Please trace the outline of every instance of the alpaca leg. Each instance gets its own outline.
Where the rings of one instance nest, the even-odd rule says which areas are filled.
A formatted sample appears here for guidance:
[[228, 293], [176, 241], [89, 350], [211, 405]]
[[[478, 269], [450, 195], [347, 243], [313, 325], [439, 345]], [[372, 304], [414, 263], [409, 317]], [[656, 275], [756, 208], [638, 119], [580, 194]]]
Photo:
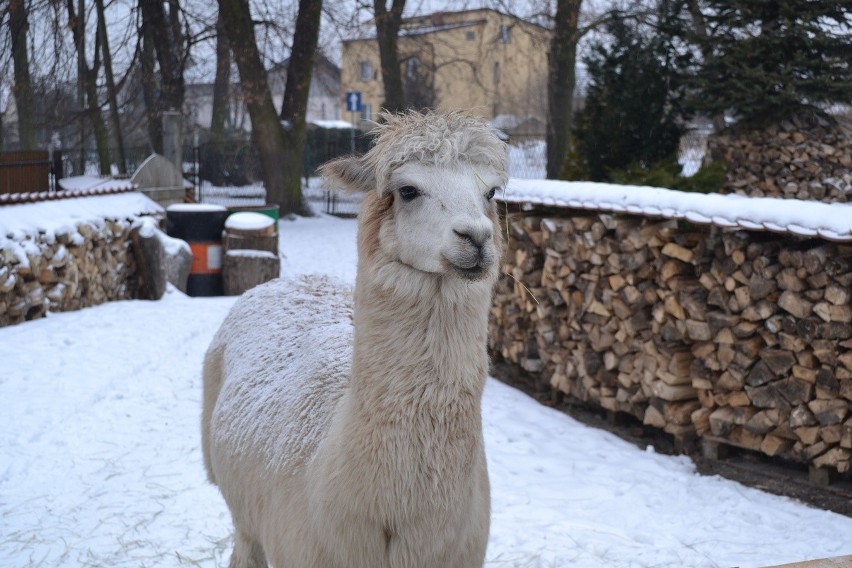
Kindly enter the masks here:
[[238, 530], [235, 534], [235, 540], [234, 549], [230, 559], [229, 568], [267, 568], [267, 563], [263, 549], [261, 545]]

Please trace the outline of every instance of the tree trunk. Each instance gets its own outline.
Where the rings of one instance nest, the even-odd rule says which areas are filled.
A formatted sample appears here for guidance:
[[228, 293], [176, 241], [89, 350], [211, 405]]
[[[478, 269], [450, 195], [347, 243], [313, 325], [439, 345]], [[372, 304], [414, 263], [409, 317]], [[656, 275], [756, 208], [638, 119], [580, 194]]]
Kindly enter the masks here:
[[582, 0], [557, 0], [557, 8], [549, 56], [548, 105], [549, 117], [547, 131], [547, 164], [546, 173], [548, 179], [558, 179], [562, 173], [569, 148], [573, 114], [573, 94], [575, 83], [576, 46], [579, 39], [578, 21]]
[[177, 15], [179, 9], [176, 0], [169, 0], [170, 11], [167, 17], [162, 1], [140, 0], [140, 6], [143, 18], [143, 25], [150, 34], [156, 53], [156, 57], [160, 68], [161, 94], [165, 109], [182, 112], [185, 88], [183, 76], [183, 40]]
[[[687, 5], [691, 17], [693, 31], [699, 39], [700, 49], [704, 63], [712, 57], [712, 49], [710, 45], [706, 21], [697, 0], [688, 0]], [[724, 113], [718, 113], [711, 117], [715, 132], [721, 132], [725, 127]]]
[[[178, 112], [182, 120], [185, 89], [183, 73], [184, 67], [184, 39], [180, 27], [179, 14], [180, 10], [178, 0], [168, 0], [169, 14], [165, 11], [163, 2], [159, 0], [140, 0], [139, 4], [141, 9], [145, 38], [151, 40], [159, 67], [160, 91], [159, 119], [163, 110]], [[178, 130], [177, 148], [183, 149], [183, 130], [182, 125]], [[177, 162], [176, 167], [181, 168], [181, 164]], [[158, 151], [163, 152], [162, 146]]]
[[8, 7], [9, 13], [9, 24], [14, 72], [14, 84], [12, 90], [15, 97], [18, 116], [18, 129], [20, 146], [22, 150], [35, 150], [37, 146], [34, 99], [30, 77], [27, 42], [28, 22], [28, 15], [24, 0], [11, 0]]
[[406, 0], [394, 0], [389, 12], [386, 8], [384, 0], [374, 0], [374, 12], [381, 64], [382, 78], [385, 99], [383, 105], [386, 110], [397, 112], [405, 109], [405, 100], [398, 51], [397, 39]]
[[107, 93], [110, 111], [110, 120], [116, 145], [116, 150], [118, 154], [118, 172], [126, 175], [127, 169], [123, 137], [119, 116], [119, 111], [117, 99], [117, 89], [115, 83], [112, 65], [112, 61], [106, 29], [103, 0], [95, 0], [98, 22], [98, 33], [102, 51]]
[[78, 64], [82, 74], [86, 99], [86, 106], [85, 113], [92, 124], [99, 160], [99, 167], [101, 175], [109, 175], [111, 171], [111, 161], [109, 153], [109, 138], [107, 129], [101, 113], [98, 101], [97, 79], [100, 63], [100, 57], [98, 52], [100, 48], [100, 38], [96, 36], [95, 49], [95, 56], [92, 69], [86, 63], [85, 44], [82, 38], [84, 26], [75, 12], [73, 0], [67, 0], [67, 5], [69, 17], [69, 22], [77, 48]]
[[153, 151], [159, 154], [163, 153], [162, 109], [156, 94], [158, 90], [158, 84], [155, 72], [155, 54], [154, 43], [150, 27], [143, 23], [141, 32], [142, 38], [142, 48], [140, 58], [142, 73], [142, 87], [146, 110], [149, 140]]
[[[303, 169], [303, 155], [305, 143], [306, 116], [311, 82], [319, 34], [322, 0], [300, 0], [290, 59], [288, 66], [286, 84], [280, 117], [285, 125], [284, 133], [285, 143], [282, 167], [286, 176], [283, 196], [272, 196], [276, 202], [288, 201], [302, 203], [301, 176]], [[302, 213], [309, 214], [310, 208], [299, 206]]]
[[259, 152], [267, 198], [270, 203], [277, 203], [282, 214], [299, 213], [304, 211], [300, 187], [297, 194], [287, 193], [287, 175], [281, 166], [281, 162], [285, 153], [285, 136], [275, 109], [269, 88], [266, 73], [258, 51], [248, 0], [218, 0], [221, 15], [228, 23], [227, 30], [233, 54], [239, 70], [244, 99], [252, 124], [252, 135]]
[[223, 164], [225, 143], [225, 127], [229, 106], [231, 63], [231, 51], [225, 27], [225, 21], [220, 14], [217, 20], [216, 53], [216, 73], [213, 86], [213, 96], [210, 133], [204, 160], [204, 176], [214, 185], [224, 185], [225, 179]]

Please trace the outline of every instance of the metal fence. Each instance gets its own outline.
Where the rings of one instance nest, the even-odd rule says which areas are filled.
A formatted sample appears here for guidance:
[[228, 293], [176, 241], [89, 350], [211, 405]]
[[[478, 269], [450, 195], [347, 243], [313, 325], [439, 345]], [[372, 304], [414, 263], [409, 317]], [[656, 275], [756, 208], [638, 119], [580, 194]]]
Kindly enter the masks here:
[[[209, 144], [184, 144], [182, 169], [185, 178], [193, 183], [196, 201], [233, 207], [260, 206], [267, 202], [259, 156], [251, 139], [228, 140], [224, 151], [212, 156]], [[357, 154], [369, 149], [371, 138], [366, 133], [346, 130], [318, 129], [309, 132], [303, 159], [303, 195], [315, 210], [342, 216], [357, 215], [361, 197], [325, 191], [315, 173], [318, 166], [333, 158], [350, 153], [353, 141]], [[58, 178], [80, 175], [100, 175], [99, 158], [94, 150], [57, 150], [49, 160], [47, 151], [40, 153], [38, 165], [22, 160], [0, 158], [0, 193], [9, 191], [13, 187], [31, 188], [10, 191], [56, 191]], [[546, 175], [546, 143], [544, 134], [512, 134], [508, 141], [510, 178], [544, 179]], [[697, 171], [706, 150], [707, 128], [688, 131], [682, 138], [679, 150], [679, 161], [683, 166], [683, 175], [692, 175]], [[153, 151], [149, 147], [125, 148], [125, 170], [130, 176]], [[30, 176], [34, 179], [24, 182], [10, 181], [12, 176]], [[111, 174], [118, 175], [120, 167], [113, 165]], [[120, 154], [112, 148], [110, 155], [115, 158]]]
[[510, 136], [508, 141], [509, 173], [509, 178], [532, 179], [546, 179], [546, 143], [544, 134], [515, 134]]

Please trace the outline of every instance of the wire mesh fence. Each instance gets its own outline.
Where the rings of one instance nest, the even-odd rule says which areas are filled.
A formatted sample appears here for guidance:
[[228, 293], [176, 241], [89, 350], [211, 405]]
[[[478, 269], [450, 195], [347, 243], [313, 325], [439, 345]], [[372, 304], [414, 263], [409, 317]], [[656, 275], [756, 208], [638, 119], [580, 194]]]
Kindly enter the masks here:
[[510, 178], [531, 179], [546, 179], [546, 142], [543, 134], [515, 134], [510, 137], [508, 143], [508, 165]]

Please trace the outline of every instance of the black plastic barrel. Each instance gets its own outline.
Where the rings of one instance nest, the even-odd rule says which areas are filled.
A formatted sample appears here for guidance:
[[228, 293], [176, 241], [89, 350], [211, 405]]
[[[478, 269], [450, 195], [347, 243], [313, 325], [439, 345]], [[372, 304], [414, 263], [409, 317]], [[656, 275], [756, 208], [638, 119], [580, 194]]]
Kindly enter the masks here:
[[193, 260], [187, 284], [187, 295], [192, 296], [216, 296], [223, 295], [222, 265], [222, 235], [225, 221], [230, 213], [225, 207], [201, 204], [174, 204], [167, 207], [167, 235], [186, 241], [192, 250]]

